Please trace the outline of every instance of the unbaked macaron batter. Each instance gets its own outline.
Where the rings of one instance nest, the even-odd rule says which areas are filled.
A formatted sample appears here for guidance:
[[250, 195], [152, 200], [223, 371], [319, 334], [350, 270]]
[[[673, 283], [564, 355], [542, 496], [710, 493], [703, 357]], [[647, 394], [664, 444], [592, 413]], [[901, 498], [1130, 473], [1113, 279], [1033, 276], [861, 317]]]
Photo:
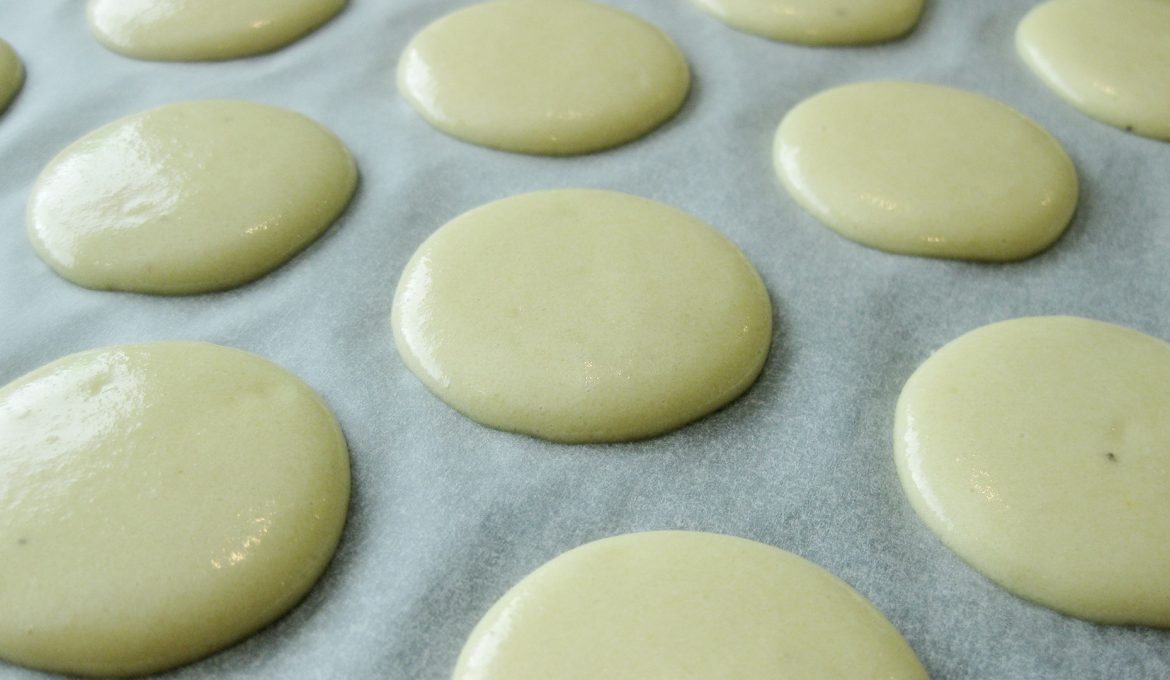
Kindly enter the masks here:
[[973, 330], [935, 352], [908, 380], [898, 401], [894, 437], [897, 465], [905, 491], [918, 514], [944, 542], [985, 575], [1020, 596], [1077, 617], [1105, 623], [1170, 627], [1170, 406], [1170, 343], [1121, 326], [1076, 317], [1031, 317], [1001, 322]]
[[784, 116], [774, 140], [774, 167], [788, 193], [808, 212], [837, 233], [862, 244], [890, 252], [933, 257], [997, 261], [1020, 260], [1046, 249], [1066, 230], [1079, 198], [1076, 169], [1061, 144], [1039, 125], [999, 101], [953, 88], [909, 82], [882, 81], [853, 84], [834, 88], [803, 101]]
[[397, 73], [398, 91], [428, 123], [447, 134], [480, 145], [516, 152], [553, 155], [582, 154], [609, 148], [643, 136], [676, 114], [689, 92], [690, 70], [680, 50], [662, 31], [632, 14], [589, 0], [494, 0], [459, 10], [428, 25], [409, 42], [400, 59]]
[[326, 22], [344, 8], [347, 0], [88, 0], [87, 11], [91, 33], [107, 48], [133, 58], [162, 61], [195, 61], [232, 59], [268, 52], [287, 45]]
[[1165, 0], [1054, 0], [1037, 6], [1020, 22], [1016, 35], [1017, 47], [1025, 62], [1048, 87], [1081, 111], [1108, 124], [1148, 137], [1170, 141], [1170, 3]]
[[693, 216], [651, 200], [622, 193], [594, 190], [552, 190], [506, 198], [463, 214], [436, 231], [413, 255], [398, 283], [392, 314], [395, 342], [407, 366], [440, 398], [467, 416], [492, 427], [564, 442], [615, 441], [649, 437], [672, 430], [724, 406], [749, 388], [761, 370], [772, 340], [772, 309], [767, 291], [751, 262], [726, 237]]
[[62, 151], [42, 171], [32, 191], [27, 208], [28, 235], [39, 256], [65, 279], [89, 288], [164, 294], [191, 294], [231, 288], [253, 280], [273, 270], [312, 243], [344, 210], [356, 188], [357, 170], [346, 146], [325, 127], [298, 113], [252, 102], [207, 100], [171, 104], [120, 119], [85, 136]]
[[140, 675], [162, 671], [200, 658], [236, 642], [282, 615], [305, 595], [329, 563], [346, 519], [350, 479], [346, 441], [323, 399], [291, 373], [257, 356], [216, 345], [186, 342], [161, 342], [109, 347], [71, 355], [36, 370], [0, 389], [0, 628], [0, 658], [41, 670], [99, 676]]
[[667, 531], [614, 536], [570, 550], [537, 569], [500, 598], [473, 630], [459, 658], [452, 680], [595, 680], [601, 678], [639, 680], [775, 680], [779, 678], [833, 678], [925, 680], [927, 676], [910, 647], [885, 617], [856, 591], [820, 567], [786, 551], [749, 540], [710, 533]]
[[698, 6], [736, 29], [777, 40], [813, 45], [850, 45], [883, 42], [903, 36], [915, 26], [921, 14], [924, 0], [691, 0]]

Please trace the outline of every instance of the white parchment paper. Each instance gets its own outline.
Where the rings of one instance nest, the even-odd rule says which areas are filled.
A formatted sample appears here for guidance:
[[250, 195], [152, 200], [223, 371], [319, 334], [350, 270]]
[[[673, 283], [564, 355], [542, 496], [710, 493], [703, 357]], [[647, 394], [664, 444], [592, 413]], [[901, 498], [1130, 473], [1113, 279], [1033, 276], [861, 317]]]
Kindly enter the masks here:
[[[1097, 626], [1018, 600], [968, 567], [924, 528], [902, 495], [892, 459], [891, 416], [902, 382], [933, 350], [980, 324], [1028, 314], [1073, 314], [1111, 321], [1170, 339], [1170, 144], [1132, 136], [1087, 118], [1049, 93], [1015, 57], [1012, 31], [1033, 3], [1023, 0], [930, 0], [920, 26], [904, 41], [864, 48], [811, 48], [777, 43], [732, 30], [683, 0], [607, 0], [656, 24], [675, 39], [693, 66], [694, 90], [678, 117], [645, 139], [611, 151], [577, 158], [528, 157], [470, 146], [431, 130], [394, 92], [394, 67], [405, 42], [428, 22], [467, 3], [456, 0], [355, 0], [341, 15], [305, 39], [271, 55], [220, 63], [152, 63], [130, 60], [101, 48], [87, 32], [81, 0], [0, 0], [0, 33], [25, 59], [28, 83], [0, 122], [0, 384], [70, 352], [116, 343], [172, 338], [212, 341], [262, 354], [295, 372], [324, 395], [344, 426], [351, 448], [355, 496], [337, 559], [303, 604], [275, 624], [231, 649], [171, 674], [178, 678], [446, 678], [469, 631], [495, 598], [538, 565], [583, 542], [638, 529], [692, 529], [729, 533], [785, 548], [825, 566], [874, 602], [898, 627], [935, 678], [1170, 678], [1170, 632]], [[393, 288], [411, 252], [436, 228], [464, 211], [500, 197], [552, 187], [599, 187], [650, 197], [691, 212], [728, 234], [754, 261], [774, 298], [776, 330], [772, 354], [757, 385], [725, 410], [668, 436], [623, 446], [566, 446], [486, 429], [457, 414], [428, 393], [397, 358], [388, 325]], [[253, 284], [220, 294], [172, 298], [85, 290], [56, 277], [33, 253], [24, 232], [24, 201], [39, 170], [59, 149], [105, 122], [163, 103], [195, 98], [241, 98], [287, 107], [324, 122], [351, 147], [361, 170], [361, 186], [349, 210], [322, 239], [281, 269]], [[960, 87], [1005, 101], [1041, 123], [1065, 144], [1079, 169], [1083, 197], [1070, 231], [1050, 250], [1022, 264], [988, 265], [888, 255], [845, 241], [813, 221], [780, 189], [771, 169], [771, 138], [783, 113], [804, 98], [834, 85], [873, 79], [905, 79]], [[0, 677], [24, 679], [42, 675], [0, 663]]]

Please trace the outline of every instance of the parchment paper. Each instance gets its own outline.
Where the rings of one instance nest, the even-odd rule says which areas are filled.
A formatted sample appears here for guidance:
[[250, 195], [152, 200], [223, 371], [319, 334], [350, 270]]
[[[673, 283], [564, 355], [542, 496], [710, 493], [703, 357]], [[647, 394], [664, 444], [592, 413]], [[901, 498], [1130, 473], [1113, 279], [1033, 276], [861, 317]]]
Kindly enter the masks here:
[[[351, 446], [355, 496], [338, 557], [306, 601], [274, 625], [223, 653], [172, 673], [175, 678], [447, 678], [468, 632], [491, 603], [533, 568], [583, 542], [638, 529], [692, 529], [727, 533], [782, 547], [821, 564], [873, 601], [898, 627], [935, 678], [1170, 678], [1170, 633], [1151, 629], [1101, 626], [1072, 619], [1014, 597], [969, 568], [930, 533], [905, 501], [892, 463], [892, 411], [902, 382], [932, 351], [968, 330], [997, 320], [1034, 314], [1075, 314], [1119, 323], [1170, 339], [1170, 145], [1124, 133], [1083, 116], [1045, 89], [1015, 56], [1012, 32], [1032, 3], [1021, 0], [931, 0], [919, 27], [906, 40], [865, 48], [802, 48], [736, 32], [683, 0], [608, 0], [660, 26], [677, 41], [693, 66], [694, 88], [678, 118], [638, 143], [575, 159], [529, 157], [470, 146], [430, 129], [395, 93], [393, 72], [401, 50], [417, 29], [468, 2], [453, 0], [354, 0], [344, 13], [305, 39], [270, 55], [219, 63], [138, 62], [102, 49], [87, 32], [81, 0], [0, 0], [0, 36], [12, 43], [27, 65], [28, 83], [0, 123], [0, 384], [68, 353], [110, 344], [161, 339], [203, 339], [255, 352], [288, 367], [321, 392], [339, 416]], [[650, 197], [693, 213], [729, 235], [755, 263], [773, 296], [777, 328], [770, 358], [757, 385], [725, 410], [668, 436], [622, 446], [565, 446], [482, 428], [439, 402], [407, 371], [394, 350], [388, 324], [393, 288], [410, 254], [435, 228], [468, 209], [515, 193], [555, 187], [599, 187]], [[195, 98], [242, 98], [287, 107], [324, 122], [351, 147], [361, 170], [361, 188], [347, 213], [317, 244], [262, 281], [228, 292], [187, 298], [86, 291], [57, 277], [34, 254], [25, 237], [23, 207], [35, 175], [59, 149], [105, 122], [163, 103]], [[1024, 263], [988, 265], [897, 256], [866, 249], [825, 230], [783, 193], [771, 170], [771, 139], [782, 114], [802, 99], [834, 85], [873, 79], [905, 79], [960, 87], [1002, 100], [1037, 120], [1065, 144], [1079, 169], [1083, 197], [1069, 232], [1051, 250]], [[42, 675], [0, 663], [0, 677], [24, 679]]]

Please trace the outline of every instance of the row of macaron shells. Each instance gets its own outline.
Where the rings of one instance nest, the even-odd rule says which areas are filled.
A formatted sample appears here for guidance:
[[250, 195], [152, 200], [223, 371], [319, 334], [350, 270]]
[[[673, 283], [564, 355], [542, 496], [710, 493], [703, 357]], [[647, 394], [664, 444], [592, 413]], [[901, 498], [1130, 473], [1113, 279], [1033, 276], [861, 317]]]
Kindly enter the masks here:
[[[411, 97], [411, 88], [417, 86], [419, 82], [418, 78], [410, 78], [406, 68], [411, 62], [408, 56], [412, 54], [411, 50], [418, 46], [411, 46], [404, 57], [400, 72], [400, 84], [406, 97], [418, 106], [425, 116], [427, 115], [424, 107], [416, 99]], [[682, 96], [678, 96], [677, 92], [679, 88], [677, 86], [665, 88], [666, 91], [676, 93], [672, 96], [674, 101], [668, 101], [665, 105], [660, 102], [656, 104], [661, 110], [665, 110], [666, 114], [658, 114], [662, 117], [658, 122], [673, 114], [677, 107], [685, 96], [685, 85], [682, 90]], [[581, 153], [596, 149], [592, 148], [577, 148], [569, 149], [563, 148], [544, 149], [544, 150], [529, 148], [517, 148], [513, 150], [533, 152], [556, 153]], [[673, 77], [676, 84], [679, 82], [679, 71], [677, 67], [677, 60], [667, 59], [662, 60], [668, 64], [675, 64], [667, 71], [673, 71]], [[611, 139], [607, 139], [598, 144], [595, 148], [605, 148], [623, 140], [616, 141]], [[777, 151], [778, 159], [778, 170], [781, 174], [782, 179], [784, 176], [784, 168], [783, 164], [779, 162], [780, 155], [780, 140], [778, 139]], [[656, 122], [648, 126], [643, 122], [642, 129], [632, 135], [636, 136], [643, 133], [658, 124]], [[334, 215], [325, 220], [323, 225], [318, 227], [318, 232], [325, 229], [336, 215]], [[488, 3], [488, 6], [505, 6], [516, 3], [501, 2], [503, 3]], [[435, 117], [428, 116], [428, 119], [435, 118], [432, 122], [438, 127], [442, 127], [441, 122]], [[575, 10], [581, 9], [588, 3], [571, 3], [580, 6], [572, 8]], [[455, 134], [459, 133], [459, 128], [456, 126], [447, 131], [449, 131]], [[555, 137], [563, 139], [568, 136], [564, 135], [552, 134], [551, 137]], [[1071, 203], [1075, 205], [1075, 183], [1072, 193], [1073, 198]], [[91, 12], [94, 6], [99, 6], [103, 3], [91, 3]], [[510, 18], [505, 17], [505, 21], [509, 22], [515, 19], [515, 15]], [[786, 180], [791, 189], [796, 183]], [[491, 143], [482, 140], [470, 139], [470, 141], [478, 141], [481, 143]], [[490, 144], [492, 145], [507, 148], [506, 144]], [[1062, 223], [1056, 231], [1058, 236], [1060, 229], [1064, 228]], [[1066, 224], [1068, 215], [1071, 215], [1071, 208], [1064, 219]], [[348, 200], [348, 192], [341, 192], [345, 194], [345, 200]], [[794, 195], [797, 195], [799, 201], [799, 192], [794, 190]], [[550, 136], [546, 135], [541, 138], [547, 140]], [[197, 57], [186, 56], [181, 58], [199, 58]], [[729, 23], [735, 24], [735, 21], [729, 19]], [[419, 35], [421, 39], [426, 33], [424, 30], [424, 33]], [[276, 265], [267, 265], [268, 269]], [[222, 287], [221, 283], [213, 287]], [[344, 3], [337, 3], [339, 8]], [[595, 9], [591, 7], [587, 11], [592, 11]], [[544, 89], [543, 85], [539, 85], [540, 89]], [[342, 210], [344, 207], [344, 199], [342, 202]], [[707, 4], [714, 5], [719, 3], [709, 3]], [[725, 3], [729, 5], [734, 5], [734, 3]], [[956, 256], [954, 253], [947, 256]], [[683, 67], [685, 70], [685, 62], [683, 62]], [[352, 187], [348, 190], [352, 193]], [[262, 274], [262, 271], [254, 275]], [[1013, 258], [1004, 258], [1008, 260]], [[511, 11], [512, 7], [507, 10]], [[906, 29], [910, 28], [907, 25]], [[643, 116], [643, 121], [646, 120]], [[182, 291], [185, 292], [192, 292], [190, 291]], [[742, 24], [740, 27], [744, 27]], [[624, 17], [622, 20], [625, 21]], [[915, 12], [915, 17], [917, 16]]]

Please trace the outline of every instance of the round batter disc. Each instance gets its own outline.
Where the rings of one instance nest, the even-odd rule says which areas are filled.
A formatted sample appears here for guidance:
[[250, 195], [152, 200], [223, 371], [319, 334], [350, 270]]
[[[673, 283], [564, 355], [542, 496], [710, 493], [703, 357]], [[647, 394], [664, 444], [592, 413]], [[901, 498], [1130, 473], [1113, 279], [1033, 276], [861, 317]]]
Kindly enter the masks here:
[[922, 519], [950, 547], [981, 572], [1014, 593], [1067, 614], [1099, 622], [1170, 627], [1170, 393], [1170, 344], [1139, 332], [1099, 321], [1068, 317], [1019, 318], [979, 328], [946, 345], [925, 361], [906, 383], [897, 406], [894, 440], [898, 468], [907, 496]]
[[0, 114], [6, 109], [19, 91], [24, 81], [24, 69], [20, 58], [8, 43], [0, 38]]
[[767, 291], [752, 265], [735, 245], [700, 220], [657, 202], [620, 193], [592, 190], [558, 190], [527, 194], [497, 201], [462, 215], [436, 231], [411, 258], [397, 288], [392, 315], [396, 345], [408, 367], [440, 398], [470, 417], [489, 426], [565, 442], [628, 440], [653, 436], [681, 426], [723, 406], [749, 388], [761, 370], [771, 342], [772, 312]]
[[342, 212], [356, 189], [356, 167], [345, 145], [324, 127], [302, 115], [274, 107], [248, 102], [211, 100], [171, 104], [123, 118], [90, 133], [62, 151], [44, 168], [31, 193], [27, 214], [29, 237], [39, 256], [64, 278], [90, 288], [165, 294], [190, 294], [231, 288], [253, 280], [278, 267], [316, 239]]
[[777, 40], [812, 45], [845, 45], [866, 44], [893, 40], [909, 32], [917, 24], [925, 0], [691, 0], [698, 6], [736, 29]]
[[643, 136], [677, 113], [689, 91], [690, 75], [685, 59], [673, 42], [655, 27], [627, 13], [589, 0], [494, 0], [457, 11], [430, 24], [412, 39], [398, 62], [398, 91], [431, 125], [448, 134], [476, 144], [517, 152], [554, 155], [580, 154], [609, 148]]
[[1016, 35], [1017, 47], [1024, 61], [1049, 88], [1084, 113], [1108, 124], [1152, 138], [1170, 141], [1170, 3], [1165, 0], [1054, 0], [1035, 7], [1020, 23]]
[[110, 347], [71, 355], [40, 368], [0, 389], [0, 566], [0, 658], [46, 671], [99, 676], [150, 674], [193, 661], [232, 644], [282, 615], [305, 595], [329, 563], [345, 522], [349, 491], [349, 462], [344, 436], [327, 406], [313, 390], [283, 369], [254, 355], [206, 343], [165, 342]]
[[233, 59], [271, 51], [289, 44], [329, 20], [345, 6], [347, 0], [88, 0], [87, 12], [90, 29], [101, 44], [114, 51], [133, 58], [160, 61], [192, 61]]
[[851, 240], [889, 252], [935, 257], [1000, 261], [1024, 259], [1047, 248], [1064, 232], [1074, 212], [1079, 193], [1075, 168], [1060, 143], [1036, 123], [998, 101], [952, 88], [905, 82], [868, 82], [838, 87], [807, 99], [784, 116], [774, 140], [775, 169], [792, 198], [822, 223]]
[[740, 538], [697, 532], [653, 532], [618, 536], [586, 544], [551, 560], [518, 583], [487, 612], [470, 636], [460, 656], [452, 680], [679, 680], [774, 680], [784, 678], [926, 679], [926, 674], [912, 650], [882, 614], [852, 588], [818, 566], [783, 550]]

